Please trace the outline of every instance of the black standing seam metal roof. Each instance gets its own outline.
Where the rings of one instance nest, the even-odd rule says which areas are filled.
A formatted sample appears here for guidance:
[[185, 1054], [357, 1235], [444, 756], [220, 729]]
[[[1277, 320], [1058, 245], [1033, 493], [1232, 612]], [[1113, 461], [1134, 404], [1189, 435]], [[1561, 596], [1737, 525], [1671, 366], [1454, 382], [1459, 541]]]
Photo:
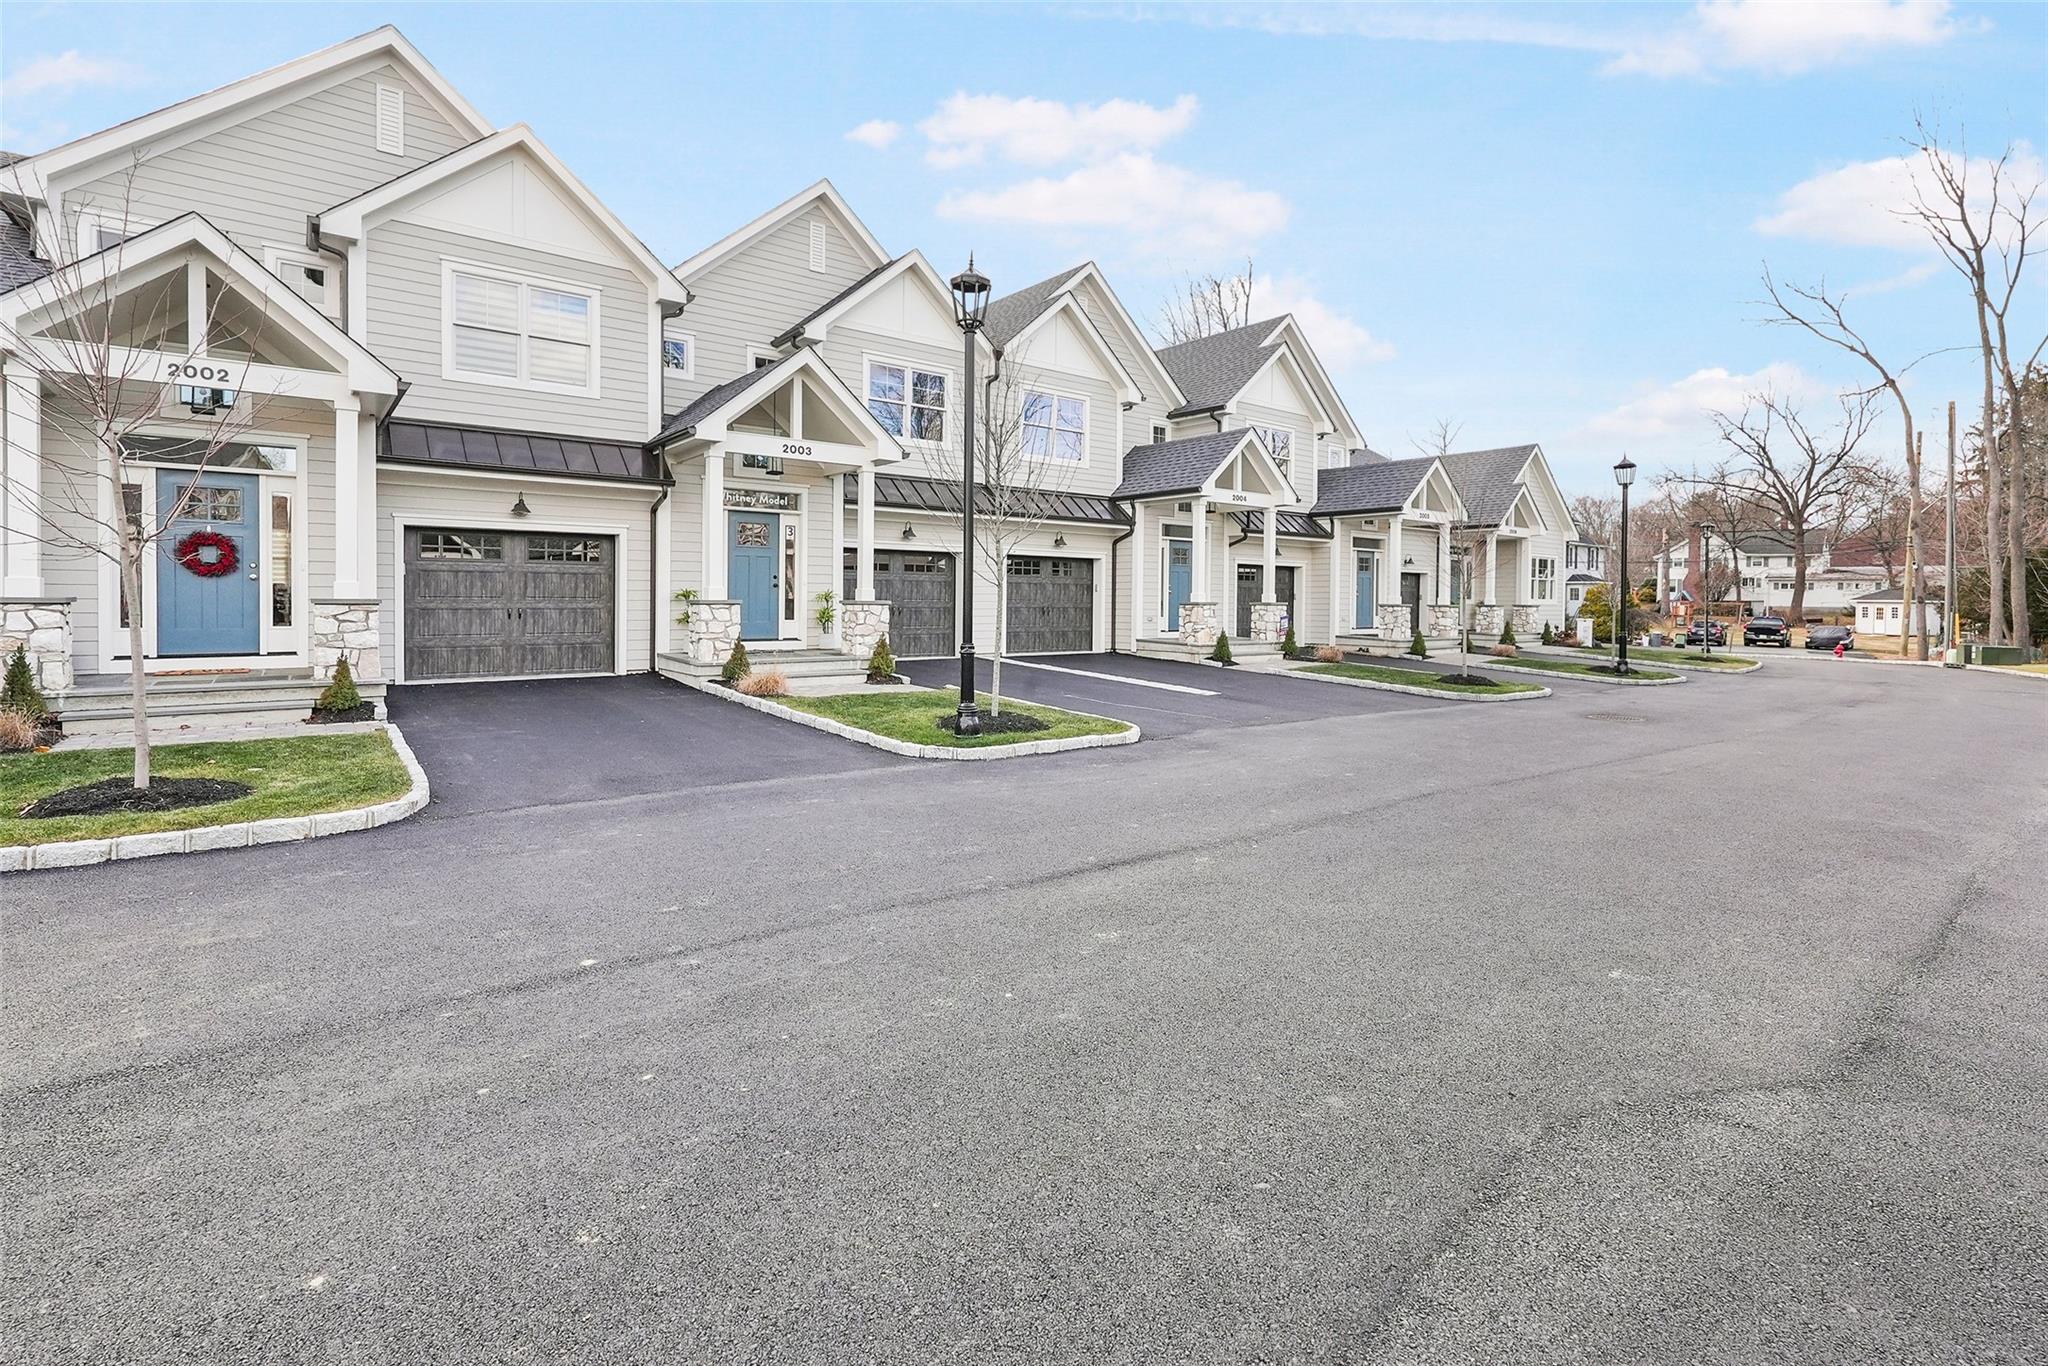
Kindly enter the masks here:
[[1323, 469], [1318, 474], [1317, 498], [1310, 510], [1311, 515], [1348, 515], [1397, 511], [1405, 505], [1436, 460], [1426, 456], [1402, 460], [1335, 466]]
[[1111, 496], [1120, 501], [1199, 491], [1251, 432], [1249, 428], [1241, 428], [1132, 447], [1124, 457], [1122, 482]]
[[[878, 507], [958, 516], [962, 506], [959, 482], [906, 475], [876, 474], [875, 496]], [[1047, 490], [1019, 490], [1019, 505], [1027, 516], [1041, 516], [1049, 520], [1122, 526], [1130, 524], [1130, 518], [1111, 498], [1099, 495]], [[976, 514], [993, 513], [994, 499], [985, 487], [977, 487]], [[848, 480], [844, 500], [850, 507], [858, 502], [858, 483]]]
[[[1331, 527], [1303, 513], [1293, 511], [1281, 510], [1276, 532], [1279, 536], [1309, 539], [1328, 539], [1333, 535]], [[1263, 514], [1259, 512], [1234, 512], [1230, 514], [1237, 519], [1248, 535], [1263, 535]]]
[[392, 420], [382, 429], [379, 456], [382, 461], [433, 467], [484, 469], [577, 479], [596, 479], [657, 485], [669, 482], [663, 458], [638, 444], [546, 434]]

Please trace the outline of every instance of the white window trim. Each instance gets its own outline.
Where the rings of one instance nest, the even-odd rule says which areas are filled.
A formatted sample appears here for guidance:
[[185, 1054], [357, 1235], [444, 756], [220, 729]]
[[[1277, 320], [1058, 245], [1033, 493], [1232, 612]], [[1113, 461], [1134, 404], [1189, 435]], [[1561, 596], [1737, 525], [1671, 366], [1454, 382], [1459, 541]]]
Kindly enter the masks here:
[[[695, 333], [671, 329], [665, 321], [662, 327], [661, 339], [664, 346], [663, 354], [659, 357], [661, 375], [690, 380], [695, 378], [697, 351], [697, 339]], [[686, 344], [685, 358], [687, 363], [682, 367], [672, 367], [667, 364], [665, 350], [666, 342], [679, 341]]]
[[[1556, 558], [1548, 556], [1532, 556], [1529, 561], [1529, 592], [1531, 601], [1549, 601], [1554, 592], [1539, 591], [1539, 587], [1547, 577], [1550, 589], [1554, 590], [1557, 580]], [[1548, 566], [1547, 573], [1540, 567]]]
[[321, 300], [313, 306], [330, 319], [338, 319], [341, 312], [341, 264], [332, 259], [297, 248], [266, 245], [263, 256], [265, 267], [289, 289], [299, 292], [286, 275], [288, 269], [310, 267], [322, 269], [325, 274]]
[[[601, 399], [602, 349], [602, 291], [596, 286], [532, 275], [454, 258], [443, 258], [442, 319], [441, 317], [443, 378], [493, 387]], [[454, 280], [458, 272], [515, 284], [521, 289], [519, 361], [521, 376], [510, 377], [463, 371], [455, 364]], [[525, 378], [528, 368], [527, 289], [536, 287], [584, 296], [590, 300], [591, 375], [589, 386], [560, 385]]]
[[772, 347], [750, 344], [745, 349], [748, 372], [767, 366], [772, 365], [784, 358], [783, 354]]
[[[905, 370], [905, 430], [897, 439], [902, 445], [928, 448], [945, 445], [956, 430], [956, 410], [953, 401], [956, 391], [956, 378], [952, 370], [881, 354], [863, 353], [863, 384], [858, 395], [864, 411], [872, 412], [866, 406], [872, 399], [872, 371], [877, 365]], [[909, 433], [913, 371], [941, 377], [945, 382], [945, 402], [941, 410], [943, 418], [941, 439], [936, 442], [923, 438], [914, 438]]]
[[[1041, 385], [1026, 385], [1020, 391], [1019, 431], [1020, 457], [1034, 463], [1079, 469], [1088, 467], [1091, 463], [1092, 408], [1086, 396]], [[1063, 460], [1055, 455], [1036, 456], [1021, 448], [1024, 425], [1021, 404], [1033, 394], [1041, 395], [1053, 400], [1055, 404], [1062, 399], [1081, 403], [1082, 408], [1081, 457], [1078, 461]], [[1053, 429], [1055, 439], [1053, 444], [1057, 446], [1057, 410], [1055, 405]]]
[[119, 230], [125, 228], [124, 243], [159, 225], [155, 221], [127, 218], [110, 212], [88, 208], [80, 211], [76, 220], [76, 243], [81, 259], [96, 254], [101, 249], [94, 245], [98, 228], [104, 227]]
[[[1297, 443], [1298, 433], [1290, 427], [1253, 422], [1249, 424], [1268, 448], [1268, 452], [1293, 490], [1295, 465], [1298, 451]], [[1283, 457], [1273, 449], [1272, 434], [1285, 433], [1288, 438], [1288, 454]]]

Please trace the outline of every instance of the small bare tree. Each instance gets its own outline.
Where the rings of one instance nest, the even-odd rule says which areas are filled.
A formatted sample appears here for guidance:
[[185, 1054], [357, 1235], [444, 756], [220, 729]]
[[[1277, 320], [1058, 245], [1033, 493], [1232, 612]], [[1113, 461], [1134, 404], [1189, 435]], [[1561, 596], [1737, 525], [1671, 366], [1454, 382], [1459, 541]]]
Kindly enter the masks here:
[[1248, 257], [1241, 272], [1226, 275], [1186, 273], [1161, 308], [1155, 328], [1163, 346], [1177, 345], [1244, 326], [1254, 321], [1252, 313], [1255, 274], [1253, 261]]
[[1568, 505], [1568, 510], [1581, 540], [1611, 548], [1616, 540], [1619, 518], [1619, 496], [1583, 494], [1572, 498]]
[[1706, 471], [1678, 477], [1678, 482], [1722, 505], [1724, 516], [1745, 512], [1771, 521], [1790, 538], [1795, 571], [1789, 612], [1794, 621], [1802, 618], [1810, 557], [1809, 534], [1833, 520], [1863, 473], [1856, 454], [1873, 421], [1868, 393], [1854, 392], [1840, 396], [1841, 421], [1821, 427], [1808, 423], [1793, 402], [1769, 393], [1753, 395], [1739, 413], [1711, 412], [1727, 458]]
[[[23, 287], [42, 296], [23, 326], [0, 324], [0, 350], [7, 354], [5, 385], [35, 388], [23, 411], [40, 410], [40, 430], [34, 435], [41, 474], [32, 491], [24, 482], [9, 491], [33, 522], [18, 532], [56, 552], [111, 560], [117, 569], [127, 642], [134, 735], [133, 785], [147, 789], [152, 772], [146, 684], [144, 566], [192, 506], [204, 474], [224, 449], [260, 422], [268, 396], [252, 393], [244, 383], [268, 317], [191, 264], [148, 278], [127, 269], [132, 193], [126, 193], [118, 214], [100, 213], [98, 231], [114, 242], [98, 252], [70, 251], [62, 241], [42, 244], [54, 268], [47, 278]], [[134, 463], [144, 449], [188, 475], [175, 498], [144, 505]], [[172, 447], [138, 441], [142, 428], [176, 418], [183, 434]], [[26, 456], [28, 435], [9, 426], [9, 463]], [[217, 563], [195, 550], [183, 567], [202, 573]], [[172, 360], [192, 362], [193, 375], [166, 379]], [[189, 270], [201, 271], [201, 288], [192, 288]]]
[[1450, 419], [1440, 417], [1434, 421], [1429, 429], [1420, 437], [1410, 436], [1411, 443], [1421, 455], [1441, 458], [1452, 453], [1461, 434], [1463, 424]]
[[[1019, 548], [1052, 518], [1058, 496], [1068, 490], [1087, 453], [1079, 447], [1084, 423], [1063, 421], [1062, 402], [1031, 369], [1006, 361], [998, 350], [995, 371], [984, 383], [975, 446], [975, 546], [965, 548], [966, 590], [971, 593], [977, 568], [991, 576], [994, 588], [995, 646], [991, 663], [990, 716], [1002, 714], [1002, 662], [1008, 647], [1009, 565]], [[947, 443], [934, 451], [934, 464], [943, 477], [959, 480], [960, 447]]]

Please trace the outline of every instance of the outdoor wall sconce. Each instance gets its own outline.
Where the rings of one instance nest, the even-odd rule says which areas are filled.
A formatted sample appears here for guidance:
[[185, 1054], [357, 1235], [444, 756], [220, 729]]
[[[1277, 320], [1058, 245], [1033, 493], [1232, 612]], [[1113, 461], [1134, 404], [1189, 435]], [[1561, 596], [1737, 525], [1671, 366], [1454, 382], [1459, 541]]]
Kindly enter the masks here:
[[1063, 533], [1056, 535], [1053, 541], [1054, 548], [1066, 548], [1067, 542]]
[[510, 510], [513, 517], [523, 518], [530, 515], [530, 510], [523, 496], [523, 491], [517, 497]]
[[902, 538], [905, 541], [913, 541], [917, 538], [914, 526], [907, 524], [903, 527]]

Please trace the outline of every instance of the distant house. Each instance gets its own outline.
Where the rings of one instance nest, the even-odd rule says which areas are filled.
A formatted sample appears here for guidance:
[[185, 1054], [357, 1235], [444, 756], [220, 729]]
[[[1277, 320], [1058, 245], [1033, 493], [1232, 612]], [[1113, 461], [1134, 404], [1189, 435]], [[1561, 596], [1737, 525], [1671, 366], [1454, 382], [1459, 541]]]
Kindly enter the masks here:
[[1565, 612], [1567, 621], [1580, 615], [1586, 593], [1593, 585], [1605, 582], [1608, 571], [1609, 548], [1603, 544], [1573, 538], [1565, 546]]
[[[1719, 570], [1734, 569], [1740, 585], [1717, 596], [1715, 608], [1753, 615], [1782, 614], [1791, 607], [1795, 576], [1794, 542], [1788, 533], [1770, 531], [1744, 534], [1732, 541], [1716, 535], [1709, 546], [1712, 560]], [[1897, 571], [1879, 561], [1866, 542], [1846, 540], [1831, 545], [1820, 532], [1807, 535], [1807, 578], [1802, 610], [1808, 617], [1850, 613], [1860, 596], [1892, 585]], [[1695, 528], [1686, 542], [1669, 546], [1656, 557], [1660, 583], [1672, 584], [1674, 601], [1695, 601], [1699, 591], [1699, 534]]]
[[[1857, 598], [1854, 603], [1855, 614], [1854, 627], [1858, 633], [1881, 636], [1901, 636], [1908, 624], [1903, 589], [1898, 586], [1867, 593]], [[1941, 589], [1931, 586], [1920, 596], [1925, 610], [1924, 620], [1931, 638], [1939, 639], [1943, 632], [1944, 620]]]

